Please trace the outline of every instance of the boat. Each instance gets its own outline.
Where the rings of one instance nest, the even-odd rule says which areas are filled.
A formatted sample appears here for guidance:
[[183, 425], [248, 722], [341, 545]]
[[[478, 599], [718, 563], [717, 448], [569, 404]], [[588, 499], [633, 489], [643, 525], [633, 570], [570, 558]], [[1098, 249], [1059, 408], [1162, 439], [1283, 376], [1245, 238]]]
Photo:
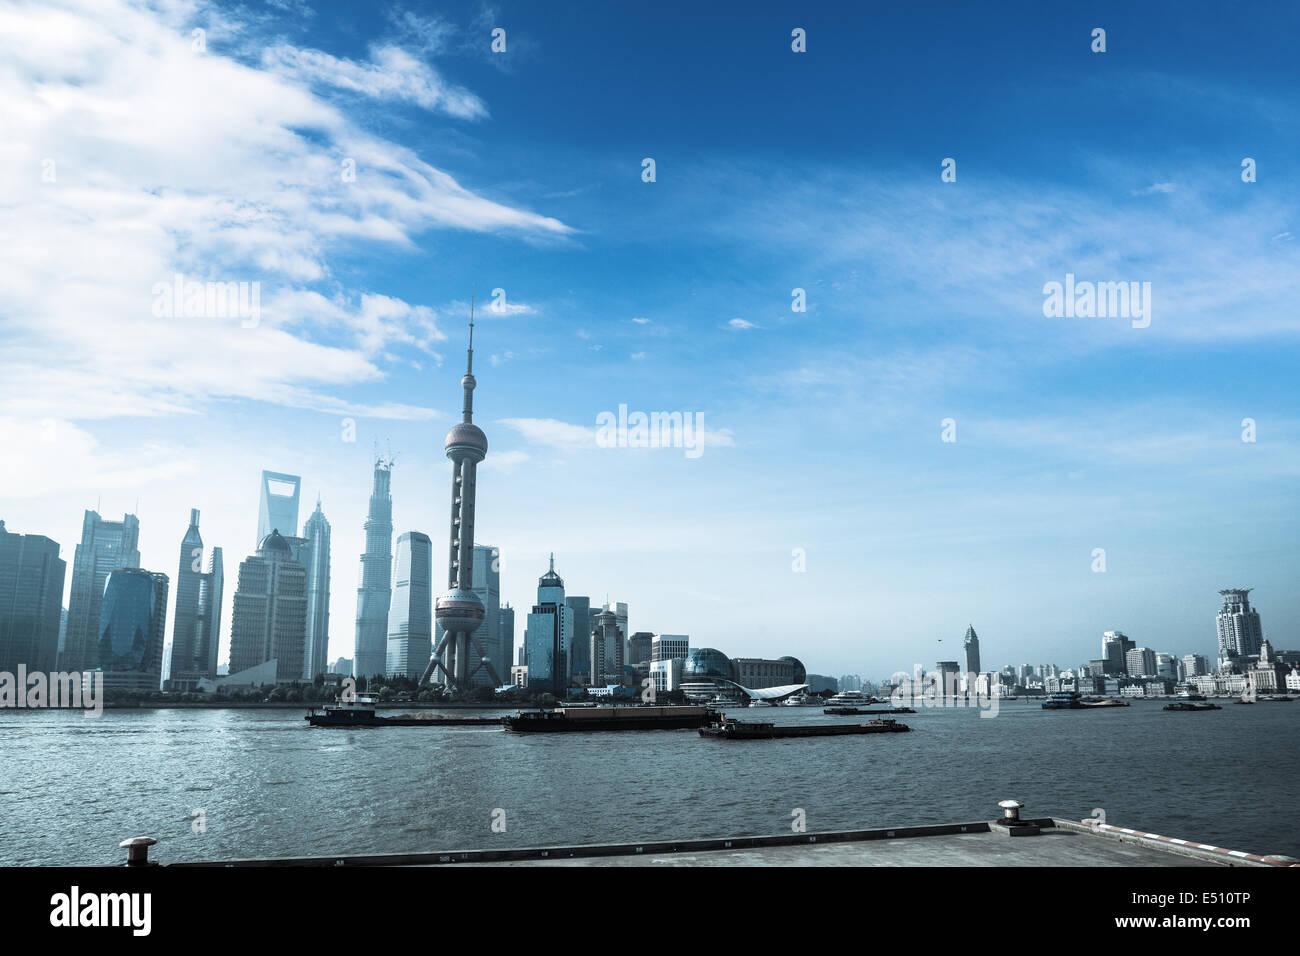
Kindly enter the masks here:
[[502, 719], [506, 729], [517, 732], [577, 732], [694, 729], [704, 726], [713, 719], [713, 714], [707, 706], [653, 706], [634, 705], [584, 708], [563, 707], [533, 711], [522, 711]]
[[1043, 710], [1060, 709], [1083, 709], [1086, 705], [1081, 701], [1082, 696], [1078, 691], [1054, 692], [1041, 705]]
[[1211, 703], [1200, 703], [1181, 700], [1177, 702], [1165, 705], [1163, 709], [1167, 711], [1197, 711], [1220, 710], [1222, 709], [1219, 705]]
[[1296, 698], [1286, 695], [1274, 696], [1268, 696], [1259, 699], [1271, 702], [1290, 702]]
[[884, 703], [859, 691], [841, 691], [825, 701], [826, 706], [864, 706], [876, 703]]
[[879, 714], [894, 714], [901, 713], [912, 714], [916, 712], [913, 708], [905, 707], [882, 709], [876, 709], [852, 707], [826, 707], [822, 712], [827, 715], [848, 716]]
[[1126, 707], [1131, 706], [1130, 702], [1116, 699], [1108, 699], [1084, 698], [1079, 701], [1082, 708], [1097, 708]]
[[339, 698], [334, 704], [325, 704], [320, 714], [312, 707], [305, 719], [310, 727], [361, 727], [430, 726], [501, 725], [501, 717], [481, 717], [447, 716], [432, 714], [405, 714], [394, 716], [379, 716], [376, 712], [379, 698], [370, 695], [359, 694], [349, 699]]
[[1179, 695], [1178, 699], [1181, 701], [1205, 701], [1207, 700], [1206, 696], [1198, 693], [1186, 692]]
[[698, 730], [700, 736], [717, 739], [738, 740], [768, 739], [906, 732], [910, 731], [910, 727], [890, 719], [879, 719], [860, 724], [801, 725], [779, 726], [769, 722], [742, 721], [730, 719], [723, 716]]

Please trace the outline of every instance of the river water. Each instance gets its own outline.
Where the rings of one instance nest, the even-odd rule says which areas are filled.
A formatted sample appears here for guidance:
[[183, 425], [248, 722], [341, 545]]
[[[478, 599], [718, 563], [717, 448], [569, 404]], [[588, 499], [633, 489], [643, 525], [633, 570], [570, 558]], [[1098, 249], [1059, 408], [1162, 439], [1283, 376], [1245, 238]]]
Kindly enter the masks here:
[[[1266, 702], [1203, 713], [1165, 713], [1158, 702], [1136, 701], [1128, 708], [1050, 713], [1032, 701], [1004, 702], [996, 719], [981, 718], [977, 709], [929, 709], [900, 717], [913, 733], [743, 742], [702, 739], [693, 731], [522, 736], [491, 727], [453, 728], [309, 729], [296, 710], [109, 710], [97, 719], [60, 711], [0, 711], [0, 864], [117, 864], [125, 858], [119, 840], [144, 834], [160, 841], [150, 857], [163, 862], [719, 837], [790, 832], [794, 812], [802, 809], [808, 831], [963, 822], [997, 817], [996, 801], [1013, 797], [1026, 803], [1025, 814], [1083, 819], [1103, 810], [1109, 823], [1246, 851], [1300, 856], [1300, 703]], [[811, 708], [732, 710], [733, 716], [789, 722], [846, 721]]]

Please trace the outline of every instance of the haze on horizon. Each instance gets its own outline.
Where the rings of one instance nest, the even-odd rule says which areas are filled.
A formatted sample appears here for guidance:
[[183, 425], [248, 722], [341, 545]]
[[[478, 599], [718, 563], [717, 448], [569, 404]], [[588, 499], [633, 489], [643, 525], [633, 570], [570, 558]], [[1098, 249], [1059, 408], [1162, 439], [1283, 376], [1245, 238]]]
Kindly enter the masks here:
[[[979, 632], [985, 669], [1026, 662], [1075, 666], [1099, 654], [1102, 631], [1117, 629], [1158, 652], [1214, 654], [1218, 589], [1248, 586], [1274, 646], [1300, 648], [1297, 383], [1300, 112], [1289, 89], [1297, 11], [1267, 4], [1247, 19], [1207, 4], [1116, 6], [1097, 22], [1023, 3], [1003, 9], [792, 11], [770, 3], [709, 11], [674, 2], [647, 8], [391, 5], [372, 15], [346, 4], [281, 3], [238, 8], [189, 0], [55, 0], [0, 9], [0, 112], [9, 117], [0, 231], [0, 515], [10, 530], [55, 538], [70, 569], [84, 509], [140, 515], [142, 564], [174, 578], [190, 508], [200, 508], [203, 541], [225, 551], [224, 661], [238, 563], [254, 549], [261, 470], [302, 476], [301, 523], [320, 498], [333, 535], [330, 659], [352, 656], [357, 571], [374, 453], [393, 451], [394, 531], [424, 530], [445, 553], [448, 471], [442, 436], [458, 417], [471, 285], [476, 293], [475, 417], [490, 441], [479, 475], [476, 540], [502, 549], [502, 598], [518, 609], [516, 642], [550, 551], [570, 593], [629, 603], [631, 629], [681, 634], [735, 656], [798, 656], [811, 672], [876, 678], [958, 656], [968, 622]], [[1043, 285], [1066, 278], [1152, 283], [1152, 320], [1044, 317]], [[157, 316], [154, 287], [175, 277], [260, 284], [260, 319]], [[705, 449], [597, 447], [594, 424], [619, 409], [703, 415]], [[1089, 51], [1092, 27], [1106, 27], [1108, 52]], [[791, 52], [791, 28], [807, 29], [807, 53]], [[507, 29], [507, 52], [490, 52], [495, 27]], [[1242, 182], [1244, 157], [1257, 162], [1257, 181]]]

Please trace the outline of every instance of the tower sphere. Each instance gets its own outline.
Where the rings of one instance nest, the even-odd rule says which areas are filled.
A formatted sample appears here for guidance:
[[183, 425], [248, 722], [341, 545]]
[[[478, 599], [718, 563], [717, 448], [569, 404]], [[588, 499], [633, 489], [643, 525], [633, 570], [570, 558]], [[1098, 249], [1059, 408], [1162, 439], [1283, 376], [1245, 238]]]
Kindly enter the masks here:
[[461, 588], [452, 588], [437, 599], [435, 609], [435, 617], [439, 627], [450, 633], [472, 633], [478, 629], [485, 617], [484, 607], [480, 598], [474, 591]]
[[453, 426], [447, 434], [445, 441], [445, 453], [448, 458], [453, 460], [471, 458], [477, 462], [485, 458], [488, 447], [487, 439], [483, 431], [473, 423], [461, 422]]

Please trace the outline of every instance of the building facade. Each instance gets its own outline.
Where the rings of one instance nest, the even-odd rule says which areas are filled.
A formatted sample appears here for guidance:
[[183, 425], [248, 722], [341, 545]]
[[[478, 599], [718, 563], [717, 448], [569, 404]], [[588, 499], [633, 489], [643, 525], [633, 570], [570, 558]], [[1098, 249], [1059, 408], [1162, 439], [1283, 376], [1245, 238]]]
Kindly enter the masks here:
[[1218, 592], [1223, 599], [1223, 604], [1216, 616], [1218, 639], [1218, 661], [1220, 669], [1232, 667], [1237, 663], [1258, 656], [1263, 640], [1262, 627], [1259, 612], [1251, 607], [1249, 598], [1250, 588], [1222, 590]]
[[114, 570], [109, 574], [102, 602], [96, 653], [97, 669], [103, 672], [105, 689], [159, 690], [161, 682], [169, 583], [166, 574], [149, 572], [138, 568]]
[[397, 538], [393, 596], [388, 617], [389, 622], [385, 674], [420, 679], [432, 656], [432, 569], [433, 555], [431, 538], [420, 532], [406, 532]]
[[216, 678], [223, 588], [222, 548], [213, 548], [208, 557], [208, 570], [202, 569], [204, 547], [199, 528], [200, 511], [191, 509], [189, 526], [182, 538], [177, 576], [170, 659], [168, 663], [166, 685], [169, 690], [188, 691], [195, 689], [199, 680]]
[[572, 614], [565, 601], [564, 582], [555, 570], [553, 553], [549, 570], [539, 579], [538, 602], [528, 616], [525, 637], [525, 663], [528, 668], [528, 686], [536, 690], [548, 690], [553, 693], [562, 693], [568, 688], [571, 677], [569, 652], [574, 640]]
[[299, 560], [307, 574], [307, 639], [303, 678], [311, 681], [318, 674], [328, 673], [328, 659], [331, 549], [331, 528], [322, 511], [319, 497], [315, 509], [304, 524], [302, 536], [307, 546]]
[[298, 528], [299, 500], [301, 481], [299, 476], [273, 472], [264, 470], [260, 476], [259, 513], [256, 543], [257, 548], [272, 531], [278, 531], [281, 536], [286, 538], [296, 536]]
[[307, 633], [307, 591], [306, 570], [293, 558], [288, 542], [276, 531], [272, 531], [255, 554], [240, 564], [233, 607], [229, 672], [233, 675], [275, 659], [277, 682], [302, 681]]
[[690, 655], [689, 643], [689, 636], [682, 634], [654, 634], [652, 640], [652, 662], [677, 658], [684, 659]]
[[108, 578], [112, 571], [140, 567], [140, 556], [138, 548], [139, 522], [135, 515], [126, 514], [121, 522], [105, 522], [97, 512], [88, 510], [84, 514], [81, 540], [75, 549], [69, 603], [69, 612], [64, 651], [60, 656], [58, 668], [65, 671], [80, 671], [93, 669], [97, 666], [98, 628], [103, 597]]
[[360, 580], [357, 597], [353, 668], [354, 677], [371, 676], [385, 672], [387, 659], [388, 616], [391, 598], [392, 538], [391, 460], [381, 458], [376, 460], [367, 519], [365, 523], [366, 547], [361, 557]]
[[50, 672], [56, 669], [66, 565], [59, 555], [60, 544], [45, 536], [7, 532], [4, 521], [0, 519], [0, 672], [16, 673], [20, 663], [32, 671]]

